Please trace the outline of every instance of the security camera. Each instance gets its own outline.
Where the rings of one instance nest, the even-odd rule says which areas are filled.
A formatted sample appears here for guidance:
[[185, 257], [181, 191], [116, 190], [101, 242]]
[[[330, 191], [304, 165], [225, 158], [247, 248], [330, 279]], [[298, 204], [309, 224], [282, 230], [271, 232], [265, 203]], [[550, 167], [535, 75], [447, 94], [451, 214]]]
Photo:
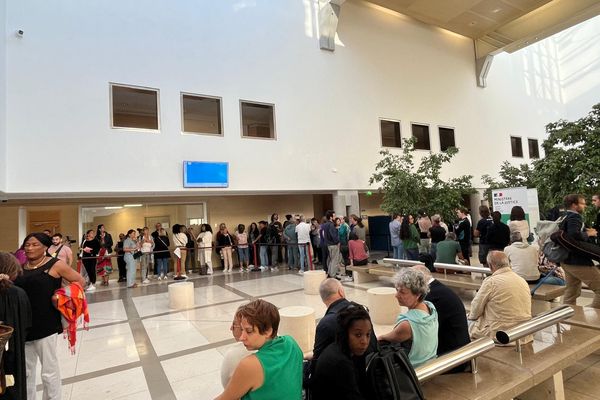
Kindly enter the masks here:
[[17, 29], [16, 34], [19, 37], [23, 37], [24, 33], [24, 31], [22, 30], [18, 30]]

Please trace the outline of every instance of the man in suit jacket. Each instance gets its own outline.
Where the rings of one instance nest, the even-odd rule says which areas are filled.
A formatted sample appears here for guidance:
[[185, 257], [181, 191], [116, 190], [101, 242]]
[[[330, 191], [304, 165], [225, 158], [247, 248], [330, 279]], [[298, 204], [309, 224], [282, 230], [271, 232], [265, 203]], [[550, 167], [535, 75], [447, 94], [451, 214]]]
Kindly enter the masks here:
[[[438, 344], [437, 355], [439, 356], [457, 349], [469, 343], [470, 343], [466, 313], [463, 303], [456, 293], [446, 286], [437, 280], [433, 278], [430, 272], [425, 266], [419, 265], [411, 267], [422, 273], [429, 285], [430, 291], [424, 299], [433, 303], [438, 313], [439, 326], [438, 333]], [[462, 372], [470, 363], [466, 363], [454, 369], [450, 372]]]

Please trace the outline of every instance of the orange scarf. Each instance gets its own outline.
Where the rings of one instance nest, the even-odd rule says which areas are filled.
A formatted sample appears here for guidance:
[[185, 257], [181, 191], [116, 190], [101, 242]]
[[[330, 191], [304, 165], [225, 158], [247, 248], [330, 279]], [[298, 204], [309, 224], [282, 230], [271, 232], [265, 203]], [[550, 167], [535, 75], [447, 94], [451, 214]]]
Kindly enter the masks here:
[[68, 337], [69, 343], [69, 348], [72, 354], [75, 354], [76, 333], [78, 321], [83, 317], [83, 328], [87, 330], [90, 319], [89, 318], [87, 302], [85, 296], [84, 288], [78, 283], [74, 282], [69, 285], [56, 290], [52, 298], [53, 303], [56, 309], [61, 313], [65, 337]]

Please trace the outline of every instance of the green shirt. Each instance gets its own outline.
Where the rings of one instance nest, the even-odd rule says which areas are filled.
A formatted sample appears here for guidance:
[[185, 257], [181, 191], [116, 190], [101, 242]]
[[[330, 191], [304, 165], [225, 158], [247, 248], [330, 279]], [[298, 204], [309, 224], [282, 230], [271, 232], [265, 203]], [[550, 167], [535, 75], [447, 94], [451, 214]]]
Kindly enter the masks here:
[[263, 369], [264, 379], [263, 385], [257, 389], [249, 392], [242, 397], [242, 400], [301, 400], [302, 396], [302, 382], [303, 354], [298, 345], [292, 337], [286, 335], [276, 337], [275, 339], [269, 340], [255, 353]]
[[453, 240], [445, 240], [437, 243], [436, 252], [436, 258], [435, 262], [439, 263], [452, 264], [456, 264], [456, 259], [457, 253], [461, 252], [460, 246], [458, 242]]
[[420, 241], [420, 236], [418, 231], [414, 224], [411, 224], [409, 229], [410, 233], [410, 237], [406, 239], [402, 239], [402, 242], [404, 250], [417, 249]]
[[398, 324], [404, 321], [408, 321], [410, 325], [412, 333], [412, 342], [411, 349], [408, 355], [410, 362], [415, 368], [423, 364], [429, 360], [436, 358], [438, 343], [438, 331], [439, 327], [437, 313], [434, 305], [428, 301], [424, 301], [430, 311], [430, 315], [418, 309], [412, 309], [403, 314], [399, 315], [396, 322]]

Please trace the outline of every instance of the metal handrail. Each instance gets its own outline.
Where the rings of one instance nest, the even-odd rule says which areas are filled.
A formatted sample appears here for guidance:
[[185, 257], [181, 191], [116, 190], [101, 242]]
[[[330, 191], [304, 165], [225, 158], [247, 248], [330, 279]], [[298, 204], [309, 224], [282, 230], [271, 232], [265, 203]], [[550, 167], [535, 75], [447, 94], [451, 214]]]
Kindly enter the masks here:
[[468, 266], [455, 264], [438, 263], [434, 263], [433, 266], [438, 269], [446, 269], [464, 272], [471, 272], [484, 274], [489, 275], [493, 274], [489, 268], [483, 267]]
[[420, 382], [423, 382], [445, 372], [466, 362], [471, 361], [472, 373], [477, 373], [476, 362], [477, 357], [489, 351], [495, 347], [494, 341], [488, 337], [478, 339], [462, 347], [447, 354], [441, 356], [416, 368], [415, 371]]
[[395, 266], [410, 267], [417, 265], [425, 265], [423, 262], [411, 260], [401, 259], [387, 258], [383, 258], [383, 262], [385, 263], [392, 264]]
[[[520, 351], [520, 346], [519, 339], [552, 325], [557, 324], [561, 321], [570, 318], [575, 314], [575, 310], [568, 305], [562, 305], [562, 306], [555, 308], [538, 315], [531, 319], [506, 330], [498, 331], [496, 333], [496, 339], [500, 344], [507, 344], [517, 340], [517, 350]], [[560, 334], [560, 329], [557, 330]]]

